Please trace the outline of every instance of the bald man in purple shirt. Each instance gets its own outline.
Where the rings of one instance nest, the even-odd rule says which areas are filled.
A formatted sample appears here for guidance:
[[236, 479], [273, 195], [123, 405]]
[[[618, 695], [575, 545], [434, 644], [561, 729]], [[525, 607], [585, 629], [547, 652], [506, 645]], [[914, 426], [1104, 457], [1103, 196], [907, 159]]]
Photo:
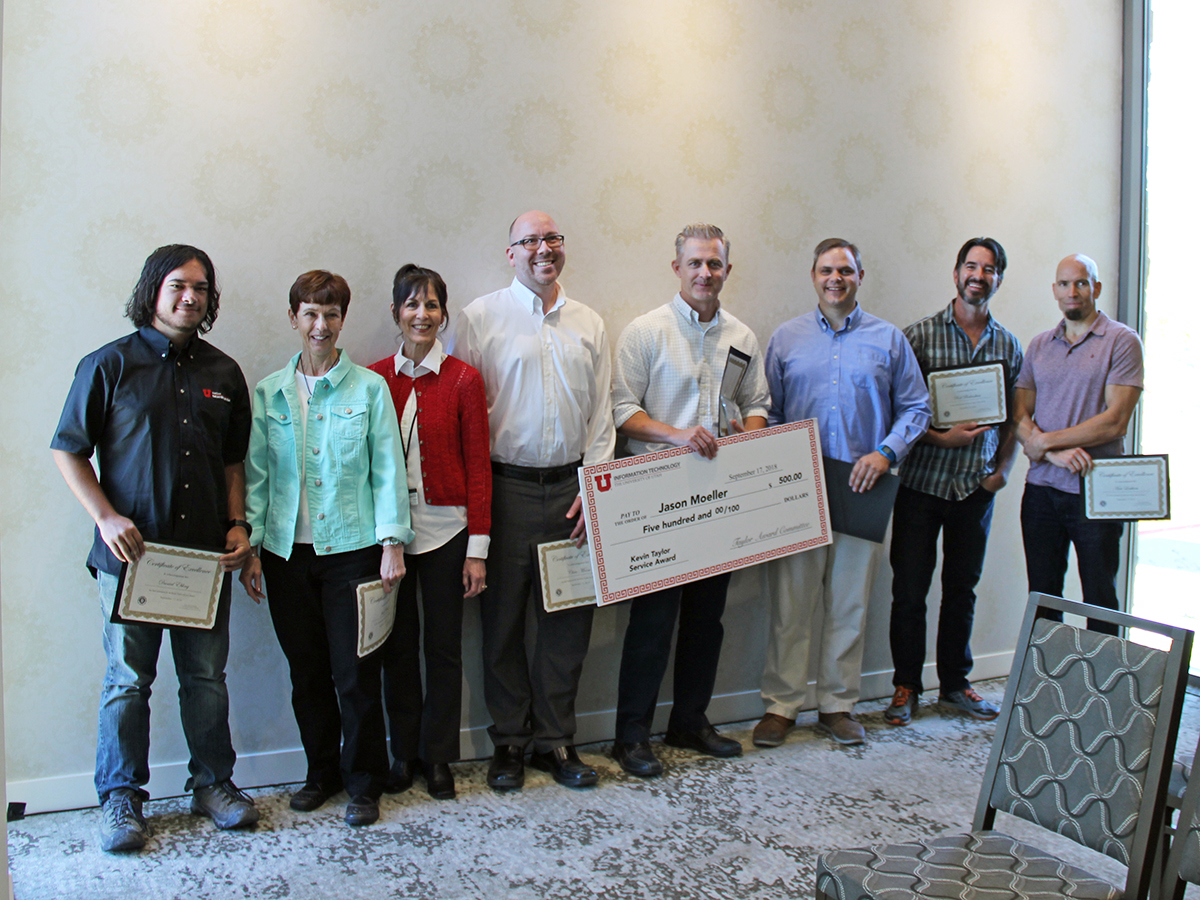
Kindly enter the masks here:
[[[1065, 257], [1059, 264], [1052, 290], [1064, 317], [1056, 327], [1033, 338], [1016, 384], [1015, 413], [1019, 439], [1030, 462], [1022, 503], [1021, 520], [1029, 590], [1062, 596], [1069, 549], [1074, 544], [1085, 603], [1117, 610], [1116, 578], [1120, 561], [1121, 520], [1088, 520], [1083, 510], [1079, 476], [1090, 472], [1094, 460], [1124, 455], [1124, 436], [1143, 389], [1143, 346], [1136, 332], [1095, 308], [1102, 289], [1095, 261], [1080, 253]], [[1089, 619], [1091, 630], [1115, 633], [1116, 627]]]

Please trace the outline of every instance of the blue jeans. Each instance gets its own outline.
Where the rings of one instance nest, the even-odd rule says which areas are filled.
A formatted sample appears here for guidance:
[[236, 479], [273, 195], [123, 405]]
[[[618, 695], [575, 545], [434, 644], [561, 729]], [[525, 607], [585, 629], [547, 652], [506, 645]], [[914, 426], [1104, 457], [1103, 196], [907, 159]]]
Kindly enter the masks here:
[[[164, 629], [156, 626], [112, 624], [110, 620], [119, 578], [104, 572], [96, 573], [104, 623], [103, 638], [107, 664], [99, 711], [95, 785], [101, 804], [114, 789], [127, 788], [149, 800], [143, 787], [149, 780], [150, 697]], [[232, 779], [235, 757], [228, 724], [228, 699], [224, 670], [228, 654], [229, 585], [226, 581], [218, 617], [212, 630], [178, 628], [170, 630], [171, 646], [179, 687], [180, 715], [191, 758], [185, 791]]]
[[[1113, 610], [1119, 609], [1115, 585], [1120, 562], [1120, 541], [1124, 526], [1123, 522], [1114, 520], [1090, 520], [1084, 515], [1082, 496], [1039, 485], [1027, 484], [1021, 505], [1021, 521], [1029, 590], [1062, 597], [1068, 561], [1068, 547], [1074, 544], [1084, 602]], [[1087, 627], [1094, 631], [1116, 635], [1118, 628], [1089, 618]]]
[[893, 684], [913, 687], [919, 694], [923, 689], [922, 676], [926, 652], [926, 600], [936, 565], [938, 536], [940, 531], [943, 545], [940, 605], [936, 649], [936, 667], [942, 695], [968, 687], [973, 661], [970, 646], [976, 595], [974, 590], [981, 577], [994, 505], [994, 494], [981, 487], [963, 500], [950, 500], [900, 486], [894, 506], [890, 560], [893, 571], [890, 641], [895, 670]]

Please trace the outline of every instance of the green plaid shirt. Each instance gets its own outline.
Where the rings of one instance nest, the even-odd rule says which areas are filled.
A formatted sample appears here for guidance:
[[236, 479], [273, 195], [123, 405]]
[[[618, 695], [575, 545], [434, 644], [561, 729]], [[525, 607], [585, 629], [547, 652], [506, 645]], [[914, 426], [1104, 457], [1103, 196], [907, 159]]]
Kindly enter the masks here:
[[[927, 377], [930, 371], [947, 367], [1007, 360], [1009, 367], [1008, 391], [1011, 405], [1013, 388], [1023, 362], [1023, 352], [1019, 340], [990, 316], [977, 345], [972, 349], [970, 339], [954, 319], [953, 302], [944, 310], [912, 324], [903, 330], [916, 355], [923, 375]], [[985, 477], [995, 470], [999, 427], [988, 430], [967, 446], [959, 448], [941, 448], [922, 442], [915, 443], [900, 467], [901, 482], [907, 487], [949, 500], [961, 500], [973, 493]]]

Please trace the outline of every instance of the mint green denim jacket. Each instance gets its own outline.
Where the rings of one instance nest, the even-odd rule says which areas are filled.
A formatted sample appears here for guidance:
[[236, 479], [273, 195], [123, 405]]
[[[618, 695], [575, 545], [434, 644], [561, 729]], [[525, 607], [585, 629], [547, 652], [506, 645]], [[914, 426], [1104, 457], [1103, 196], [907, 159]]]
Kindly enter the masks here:
[[322, 555], [356, 550], [392, 537], [406, 543], [412, 540], [406, 476], [396, 413], [386, 382], [380, 375], [352, 363], [343, 350], [336, 366], [318, 381], [309, 405], [306, 447], [297, 446], [303, 434], [295, 373], [299, 353], [282, 369], [261, 380], [252, 396], [252, 428], [246, 464], [246, 518], [252, 528], [252, 542], [285, 559], [290, 558], [299, 510], [301, 457], [302, 452], [315, 554]]

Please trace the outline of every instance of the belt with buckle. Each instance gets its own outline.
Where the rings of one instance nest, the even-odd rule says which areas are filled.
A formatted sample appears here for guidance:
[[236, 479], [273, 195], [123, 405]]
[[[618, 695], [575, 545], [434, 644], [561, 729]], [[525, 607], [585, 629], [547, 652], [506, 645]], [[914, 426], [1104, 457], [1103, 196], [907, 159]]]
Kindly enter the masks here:
[[493, 473], [500, 476], [545, 485], [558, 483], [576, 477], [576, 473], [583, 463], [582, 459], [565, 465], [544, 468], [513, 465], [492, 461], [491, 465]]

